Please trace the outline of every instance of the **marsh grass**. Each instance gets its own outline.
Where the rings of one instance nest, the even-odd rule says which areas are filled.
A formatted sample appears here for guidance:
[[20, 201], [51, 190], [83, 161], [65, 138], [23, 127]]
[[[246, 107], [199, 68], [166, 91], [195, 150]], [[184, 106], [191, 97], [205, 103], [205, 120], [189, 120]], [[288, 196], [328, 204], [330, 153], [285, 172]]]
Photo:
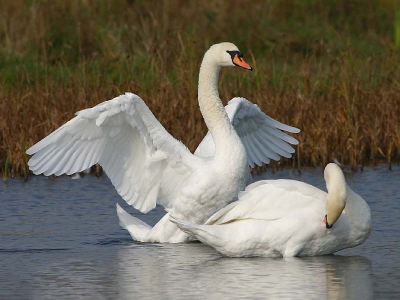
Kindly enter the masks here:
[[305, 166], [322, 166], [335, 159], [354, 168], [383, 161], [389, 164], [400, 161], [400, 67], [399, 53], [395, 48], [395, 1], [254, 1], [250, 4], [246, 1], [123, 1], [26, 1], [0, 1], [0, 166], [3, 176], [28, 176], [26, 149], [72, 118], [77, 110], [93, 106], [127, 91], [140, 95], [167, 130], [194, 150], [207, 131], [197, 105], [197, 77], [202, 56], [211, 44], [230, 40], [239, 46], [248, 62], [256, 69], [252, 72], [230, 68], [222, 71], [220, 85], [220, 95], [225, 103], [234, 96], [243, 96], [260, 106], [262, 110], [275, 119], [303, 130], [297, 137], [300, 142], [295, 157], [271, 165], [275, 168], [286, 165], [298, 168]]

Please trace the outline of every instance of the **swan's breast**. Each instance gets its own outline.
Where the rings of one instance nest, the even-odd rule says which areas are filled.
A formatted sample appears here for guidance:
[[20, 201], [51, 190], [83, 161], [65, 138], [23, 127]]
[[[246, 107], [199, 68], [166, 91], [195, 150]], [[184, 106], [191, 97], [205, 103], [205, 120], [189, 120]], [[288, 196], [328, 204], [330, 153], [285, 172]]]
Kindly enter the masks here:
[[214, 166], [198, 170], [191, 178], [188, 184], [183, 187], [179, 196], [179, 197], [174, 204], [174, 209], [176, 213], [185, 216], [186, 219], [195, 222], [205, 222], [211, 215], [231, 202], [237, 200], [237, 196], [239, 191], [244, 189], [245, 187], [248, 174], [243, 171], [237, 172], [236, 173], [231, 170], [223, 169]]

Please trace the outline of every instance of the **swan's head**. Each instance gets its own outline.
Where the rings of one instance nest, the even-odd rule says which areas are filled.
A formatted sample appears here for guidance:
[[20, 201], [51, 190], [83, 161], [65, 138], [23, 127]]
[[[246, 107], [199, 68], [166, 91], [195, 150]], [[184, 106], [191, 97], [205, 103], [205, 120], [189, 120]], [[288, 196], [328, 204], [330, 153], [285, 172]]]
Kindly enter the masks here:
[[346, 205], [347, 195], [347, 186], [342, 170], [337, 164], [331, 163], [326, 166], [324, 172], [324, 176], [328, 192], [328, 195], [326, 203], [326, 213], [325, 217], [323, 221], [326, 225], [327, 228], [331, 228], [333, 225], [339, 218]]
[[205, 56], [205, 58], [212, 59], [214, 63], [220, 66], [236, 66], [250, 70], [253, 68], [243, 60], [243, 54], [239, 51], [238, 47], [231, 43], [227, 42], [222, 42], [224, 43], [215, 44], [210, 47]]

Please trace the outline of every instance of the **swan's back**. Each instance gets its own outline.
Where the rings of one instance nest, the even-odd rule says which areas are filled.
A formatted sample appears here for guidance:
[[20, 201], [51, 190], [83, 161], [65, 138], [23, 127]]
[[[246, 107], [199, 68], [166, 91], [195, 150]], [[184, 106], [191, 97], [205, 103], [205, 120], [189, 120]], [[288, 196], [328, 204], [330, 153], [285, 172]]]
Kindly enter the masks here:
[[213, 224], [217, 225], [239, 220], [250, 219], [270, 221], [279, 219], [299, 212], [305, 209], [324, 209], [327, 193], [306, 183], [293, 180], [280, 179], [282, 180], [267, 180], [255, 182], [247, 187], [245, 191], [239, 194], [239, 200], [230, 204], [212, 216], [206, 223], [209, 225]]

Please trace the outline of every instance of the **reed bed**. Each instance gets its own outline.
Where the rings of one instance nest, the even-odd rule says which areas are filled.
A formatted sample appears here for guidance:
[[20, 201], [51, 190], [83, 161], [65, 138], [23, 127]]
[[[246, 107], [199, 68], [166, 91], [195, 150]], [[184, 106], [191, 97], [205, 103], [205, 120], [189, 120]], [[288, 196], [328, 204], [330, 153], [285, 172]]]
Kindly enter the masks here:
[[297, 168], [305, 166], [324, 166], [328, 161], [336, 160], [353, 168], [381, 162], [396, 163], [400, 162], [400, 55], [396, 47], [395, 1], [254, 1], [250, 4], [246, 1], [123, 1], [27, 1], [0, 1], [0, 166], [3, 176], [28, 176], [26, 149], [72, 118], [75, 112], [112, 98], [126, 91], [131, 91], [141, 96], [168, 131], [194, 150], [207, 131], [197, 105], [197, 77], [202, 56], [212, 43], [230, 41], [238, 45], [247, 60], [255, 68], [253, 72], [231, 68], [222, 71], [220, 85], [220, 97], [226, 102], [234, 96], [242, 96], [258, 104], [270, 117], [303, 130], [296, 137], [300, 142], [293, 159], [284, 159], [271, 167], [290, 166]]

